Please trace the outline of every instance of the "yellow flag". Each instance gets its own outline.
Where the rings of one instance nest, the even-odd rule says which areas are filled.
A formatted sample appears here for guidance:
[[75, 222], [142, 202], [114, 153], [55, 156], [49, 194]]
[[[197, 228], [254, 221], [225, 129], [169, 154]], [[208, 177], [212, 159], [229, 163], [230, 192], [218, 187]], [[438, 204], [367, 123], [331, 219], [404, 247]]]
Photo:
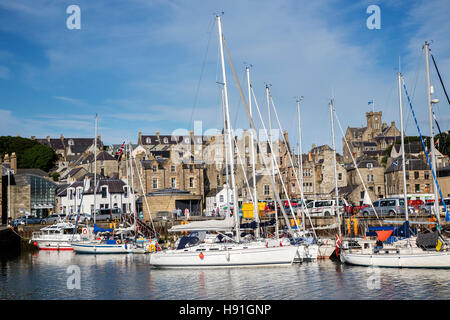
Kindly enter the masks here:
[[438, 238], [438, 243], [436, 247], [436, 250], [439, 251], [440, 251], [442, 244], [441, 240], [439, 239]]

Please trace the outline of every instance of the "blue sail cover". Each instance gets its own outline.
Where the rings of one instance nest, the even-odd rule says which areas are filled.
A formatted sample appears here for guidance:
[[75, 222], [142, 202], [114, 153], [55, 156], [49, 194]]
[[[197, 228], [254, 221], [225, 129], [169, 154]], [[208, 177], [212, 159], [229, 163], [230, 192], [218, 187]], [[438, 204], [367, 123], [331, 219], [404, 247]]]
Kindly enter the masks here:
[[396, 227], [392, 226], [370, 227], [369, 227], [367, 233], [366, 231], [366, 236], [377, 236], [376, 230], [377, 231], [384, 231], [391, 230], [393, 231], [391, 236], [389, 237], [387, 241], [393, 241], [395, 240], [391, 237], [408, 238], [411, 236], [411, 233], [415, 234], [417, 233], [415, 229], [411, 230], [410, 228], [409, 221], [405, 221], [402, 226]]
[[94, 234], [98, 233], [99, 232], [113, 232], [113, 229], [105, 229], [99, 228], [95, 223], [94, 226]]

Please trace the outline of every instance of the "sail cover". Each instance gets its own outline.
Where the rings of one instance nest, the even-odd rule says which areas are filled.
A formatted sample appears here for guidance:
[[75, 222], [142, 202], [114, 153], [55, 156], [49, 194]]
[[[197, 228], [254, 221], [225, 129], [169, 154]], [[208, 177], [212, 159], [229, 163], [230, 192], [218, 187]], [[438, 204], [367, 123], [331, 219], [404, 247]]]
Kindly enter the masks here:
[[235, 222], [233, 218], [229, 217], [222, 220], [195, 221], [190, 223], [179, 225], [174, 226], [168, 230], [169, 232], [192, 231], [224, 231], [231, 230], [235, 226]]

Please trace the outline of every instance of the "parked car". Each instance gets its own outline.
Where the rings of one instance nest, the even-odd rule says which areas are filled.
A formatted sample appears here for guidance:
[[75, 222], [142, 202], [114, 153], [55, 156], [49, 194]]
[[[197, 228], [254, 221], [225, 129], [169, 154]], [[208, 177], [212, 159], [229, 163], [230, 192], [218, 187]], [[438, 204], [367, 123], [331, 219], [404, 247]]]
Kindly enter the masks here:
[[[421, 204], [419, 211], [421, 214], [430, 215], [434, 214], [434, 200], [428, 200], [430, 201], [426, 201], [422, 206]], [[443, 206], [441, 199], [439, 202], [439, 206], [441, 214], [441, 215], [445, 215], [446, 211], [445, 210], [444, 204]], [[450, 212], [450, 198], [444, 198], [445, 205], [447, 206], [447, 210], [449, 210]]]
[[47, 217], [42, 219], [40, 223], [43, 224], [52, 224], [57, 222], [66, 218], [66, 214], [53, 214]]
[[[381, 199], [373, 202], [373, 206], [375, 209], [378, 216], [394, 216], [400, 214], [405, 214], [404, 199], [398, 198], [388, 198], [386, 199]], [[361, 211], [362, 216], [375, 216], [375, 213], [371, 205]], [[414, 208], [408, 206], [409, 213], [412, 214], [414, 213]]]
[[[335, 210], [336, 200], [316, 200], [308, 203], [306, 207], [308, 212], [312, 215], [315, 216], [330, 216], [335, 215]], [[340, 199], [338, 209], [339, 207], [339, 211], [342, 215], [344, 212], [344, 206], [348, 206], [348, 202], [344, 199]]]
[[[91, 221], [91, 216], [92, 215], [83, 213], [79, 215], [79, 218], [78, 223], [85, 223]], [[75, 222], [77, 217], [77, 214], [72, 214], [68, 216], [68, 220], [72, 222]]]
[[25, 224], [40, 224], [42, 220], [42, 218], [31, 216], [29, 216], [25, 218]]
[[25, 225], [25, 218], [27, 217], [23, 216], [19, 216], [21, 217], [17, 217], [13, 222], [13, 225], [16, 226], [21, 225]]
[[112, 208], [106, 208], [108, 209], [103, 209], [97, 210], [96, 214], [95, 215], [95, 220], [98, 221], [114, 221], [115, 219], [116, 218], [120, 220], [121, 218], [121, 209], [119, 208], [110, 209]]

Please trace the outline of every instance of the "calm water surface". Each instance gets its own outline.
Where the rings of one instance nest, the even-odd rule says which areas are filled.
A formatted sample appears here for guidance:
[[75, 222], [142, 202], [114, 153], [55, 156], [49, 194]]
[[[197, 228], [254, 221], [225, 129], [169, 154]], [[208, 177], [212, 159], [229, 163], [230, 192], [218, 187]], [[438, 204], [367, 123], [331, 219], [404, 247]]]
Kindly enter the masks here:
[[[160, 270], [149, 268], [149, 255], [81, 255], [70, 252], [40, 252], [26, 253], [14, 258], [0, 259], [0, 299], [133, 299], [170, 300], [174, 299], [231, 300], [243, 300], [260, 299], [264, 300], [343, 299], [395, 299], [448, 299], [450, 295], [450, 270], [407, 269], [369, 268], [338, 264], [328, 260], [283, 267], [271, 267], [197, 270], [193, 269], [179, 270]], [[80, 271], [80, 289], [68, 289], [67, 283], [71, 274], [67, 273], [69, 266], [78, 266]]]

